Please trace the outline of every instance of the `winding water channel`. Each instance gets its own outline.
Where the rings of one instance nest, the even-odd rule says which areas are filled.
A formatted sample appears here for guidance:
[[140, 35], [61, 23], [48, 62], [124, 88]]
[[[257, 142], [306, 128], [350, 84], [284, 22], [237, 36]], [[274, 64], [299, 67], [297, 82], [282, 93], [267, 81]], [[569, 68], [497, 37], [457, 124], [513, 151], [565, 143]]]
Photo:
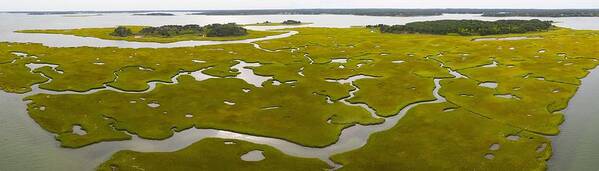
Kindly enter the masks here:
[[[11, 94], [0, 91], [0, 145], [0, 154], [6, 155], [0, 160], [0, 170], [91, 170], [115, 152], [121, 150], [131, 150], [152, 152], [161, 151], [174, 151], [185, 147], [204, 138], [213, 137], [243, 140], [271, 146], [293, 156], [319, 158], [336, 168], [343, 167], [329, 160], [331, 155], [353, 150], [364, 146], [371, 134], [392, 128], [409, 110], [418, 105], [445, 102], [444, 98], [438, 94], [441, 79], [434, 79], [435, 88], [432, 93], [437, 100], [412, 104], [404, 108], [396, 115], [386, 118], [384, 123], [376, 125], [357, 125], [343, 130], [337, 142], [324, 148], [314, 148], [306, 147], [281, 139], [261, 137], [213, 129], [198, 129], [194, 128], [179, 132], [169, 139], [159, 141], [142, 139], [135, 136], [130, 141], [104, 142], [78, 149], [60, 148], [58, 142], [54, 140], [54, 136], [41, 128], [28, 116], [26, 104], [22, 99], [27, 96], [40, 93], [53, 94], [87, 94], [105, 90], [129, 93], [108, 86], [86, 92], [56, 92], [40, 89], [35, 85], [32, 92], [25, 94]], [[117, 25], [151, 25], [196, 23], [205, 24], [216, 22], [228, 22], [249, 23], [294, 19], [316, 23], [312, 26], [341, 27], [381, 23], [398, 24], [414, 21], [446, 19], [474, 19], [495, 20], [475, 15], [449, 15], [429, 17], [379, 17], [324, 15], [314, 16], [180, 16], [157, 20], [153, 17], [143, 16], [124, 16], [124, 14], [110, 14], [106, 16], [95, 16], [88, 18], [53, 16], [29, 16], [21, 14], [0, 14], [0, 20], [9, 22], [0, 24], [0, 41], [42, 43], [49, 46], [58, 47], [89, 46], [96, 47], [151, 48], [197, 46], [232, 43], [248, 43], [291, 36], [298, 32], [289, 32], [279, 35], [256, 39], [237, 41], [190, 41], [165, 44], [157, 43], [145, 43], [105, 40], [62, 35], [32, 34], [18, 34], [11, 31], [22, 29], [97, 27], [109, 27]], [[599, 127], [592, 123], [599, 121], [599, 101], [595, 100], [599, 95], [599, 71], [595, 70], [583, 80], [583, 84], [565, 112], [567, 121], [562, 125], [562, 134], [553, 138], [554, 156], [550, 162], [550, 170], [587, 170], [599, 167]], [[257, 87], [271, 78], [254, 75], [252, 69], [245, 69], [244, 66], [259, 66], [259, 64], [240, 61], [240, 65], [232, 66], [242, 73], [237, 77]], [[593, 18], [559, 18], [561, 26], [585, 29], [599, 29], [599, 17]], [[359, 89], [352, 82], [361, 79], [374, 79], [370, 76], [358, 75], [342, 80], [329, 80], [344, 84], [349, 84], [355, 88], [348, 97], [340, 100], [344, 104], [366, 108], [373, 116], [378, 117], [371, 108], [364, 104], [351, 104], [345, 100], [352, 98]], [[183, 72], [172, 78], [173, 83], [149, 82], [150, 89], [143, 92], [152, 91], [157, 84], [176, 84], [180, 75], [192, 75], [199, 81], [216, 78], [203, 74], [202, 70], [194, 72]], [[463, 77], [460, 73], [449, 70], [455, 77]], [[254, 43], [254, 47], [261, 49], [258, 45]]]
[[[317, 148], [307, 147], [281, 139], [256, 136], [214, 129], [200, 129], [194, 128], [176, 133], [173, 137], [161, 141], [143, 139], [133, 135], [133, 139], [129, 141], [104, 142], [88, 146], [81, 149], [63, 149], [66, 151], [71, 151], [69, 155], [82, 155], [80, 159], [91, 159], [86, 166], [80, 166], [84, 169], [90, 169], [109, 157], [113, 153], [120, 150], [131, 150], [153, 152], [157, 152], [174, 151], [185, 147], [204, 138], [222, 138], [243, 140], [256, 143], [269, 145], [276, 148], [289, 155], [301, 157], [314, 158], [318, 158], [328, 163], [335, 168], [343, 167], [328, 159], [332, 155], [357, 149], [365, 145], [371, 134], [392, 128], [409, 110], [418, 105], [424, 104], [445, 102], [445, 99], [437, 93], [441, 87], [440, 82], [441, 79], [434, 79], [435, 89], [432, 91], [437, 100], [432, 101], [415, 103], [407, 106], [400, 111], [397, 115], [386, 118], [384, 123], [376, 125], [356, 125], [343, 130], [338, 141], [332, 145], [322, 148]], [[187, 75], [191, 73], [181, 73], [171, 79], [173, 83], [152, 82], [148, 83], [151, 88], [143, 92], [128, 92], [119, 90], [109, 87], [91, 90], [86, 92], [57, 92], [39, 89], [39, 85], [34, 85], [32, 92], [21, 95], [17, 95], [5, 93], [0, 93], [0, 97], [5, 96], [12, 100], [17, 101], [29, 95], [44, 93], [47, 94], [89, 94], [105, 90], [126, 93], [142, 93], [152, 91], [156, 84], [177, 84], [176, 78], [182, 75]], [[343, 84], [350, 84], [356, 89], [351, 91], [349, 97], [339, 100], [348, 105], [353, 105], [362, 107], [371, 112], [372, 116], [377, 116], [374, 110], [364, 104], [352, 104], [346, 101], [354, 96], [355, 92], [359, 91], [359, 88], [353, 85], [353, 82], [360, 79], [372, 79], [373, 77], [359, 75], [340, 80], [331, 80]], [[248, 69], [242, 69], [240, 75], [245, 77], [237, 77], [251, 84], [260, 85], [266, 81], [266, 79], [255, 79], [262, 76], [253, 75], [253, 71]], [[240, 64], [233, 66], [233, 68], [243, 68], [247, 66], [260, 66], [255, 63], [246, 63], [240, 60]], [[24, 106], [25, 102], [21, 102], [20, 106]], [[456, 74], [455, 76], [459, 77], [462, 75]], [[452, 74], [456, 72], [450, 70]]]

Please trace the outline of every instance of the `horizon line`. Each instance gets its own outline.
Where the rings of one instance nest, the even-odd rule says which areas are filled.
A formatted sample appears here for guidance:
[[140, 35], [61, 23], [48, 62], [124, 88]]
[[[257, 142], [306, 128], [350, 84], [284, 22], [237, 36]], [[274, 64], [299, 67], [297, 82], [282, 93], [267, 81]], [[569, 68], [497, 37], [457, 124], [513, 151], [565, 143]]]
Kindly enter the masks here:
[[440, 10], [447, 9], [469, 9], [492, 10], [599, 10], [599, 8], [263, 8], [249, 9], [245, 9], [239, 8], [241, 9], [142, 9], [120, 10], [67, 10], [0, 10], [0, 12], [153, 12], [157, 11], [170, 12], [183, 12], [206, 11], [226, 11], [249, 10], [302, 10], [310, 10], [317, 9], [321, 10], [332, 9], [379, 9], [412, 10], [432, 10], [436, 9]]

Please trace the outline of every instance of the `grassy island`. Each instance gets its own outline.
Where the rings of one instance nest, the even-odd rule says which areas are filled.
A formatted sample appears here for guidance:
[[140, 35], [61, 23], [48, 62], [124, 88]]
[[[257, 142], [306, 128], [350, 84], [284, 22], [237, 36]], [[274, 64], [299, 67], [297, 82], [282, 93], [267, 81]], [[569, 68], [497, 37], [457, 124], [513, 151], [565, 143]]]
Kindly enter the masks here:
[[257, 38], [282, 34], [281, 32], [261, 31], [247, 30], [247, 33], [242, 35], [224, 36], [210, 36], [198, 34], [175, 34], [167, 36], [159, 34], [136, 34], [145, 29], [153, 28], [157, 28], [159, 27], [136, 26], [124, 26], [123, 28], [130, 30], [131, 34], [127, 34], [123, 36], [113, 35], [116, 28], [93, 28], [71, 29], [38, 30], [21, 30], [16, 32], [21, 33], [31, 33], [54, 34], [59, 34], [98, 38], [108, 40], [121, 40], [139, 42], [147, 42], [170, 43], [182, 41], [219, 41], [240, 40]]
[[[145, 153], [130, 151], [121, 151], [115, 154], [111, 159], [99, 166], [98, 171], [112, 171], [116, 170], [123, 171], [134, 170], [157, 171], [171, 170], [174, 171], [197, 170], [242, 170], [253, 171], [276, 170], [299, 171], [313, 171], [329, 169], [331, 167], [322, 161], [315, 159], [300, 158], [288, 156], [271, 147], [238, 140], [229, 140], [210, 138], [199, 141], [184, 149], [174, 152], [169, 152]], [[255, 161], [254, 160], [248, 161], [243, 160], [240, 156], [252, 151], [256, 151], [262, 154], [264, 159]]]
[[[544, 135], [557, 135], [564, 118], [562, 111], [574, 95], [584, 77], [599, 64], [599, 31], [576, 30], [555, 28], [540, 32], [503, 34], [499, 37], [536, 37], [532, 39], [473, 41], [491, 36], [469, 36], [418, 34], [386, 34], [366, 28], [293, 28], [300, 33], [291, 37], [257, 42], [261, 49], [251, 44], [233, 44], [161, 49], [96, 48], [88, 47], [57, 48], [28, 43], [0, 43], [0, 90], [18, 93], [29, 92], [32, 85], [41, 83], [39, 88], [56, 91], [73, 91], [86, 93], [36, 94], [27, 97], [29, 116], [44, 129], [54, 134], [63, 147], [78, 148], [100, 142], [130, 139], [131, 134], [148, 139], [166, 139], [176, 133], [193, 127], [225, 130], [259, 136], [277, 138], [308, 147], [323, 147], [336, 143], [343, 129], [356, 125], [376, 125], [383, 121], [380, 117], [402, 116], [397, 113], [408, 105], [414, 105], [398, 123], [388, 130], [372, 134], [365, 147], [332, 156], [332, 160], [343, 165], [343, 170], [544, 170], [551, 153], [551, 141]], [[253, 170], [318, 170], [326, 166], [312, 159], [300, 159], [285, 155], [267, 146], [231, 140], [238, 145], [226, 146], [219, 138], [201, 141], [180, 151], [159, 153], [147, 153], [127, 151], [118, 152], [99, 169], [110, 170], [112, 166], [127, 170], [136, 166], [151, 170], [186, 170], [200, 163], [211, 171], [214, 167]], [[233, 67], [241, 61], [260, 63], [260, 66], [245, 67], [257, 75], [270, 77], [258, 86], [234, 77], [241, 73]], [[38, 31], [113, 39], [119, 38], [108, 36], [115, 28]], [[263, 162], [247, 163], [237, 159], [250, 150], [263, 150], [266, 158]], [[358, 75], [371, 76], [349, 83], [338, 81]], [[375, 111], [374, 115], [362, 107], [343, 103], [366, 104]], [[197, 71], [213, 77], [204, 80], [192, 76]], [[54, 65], [31, 69], [25, 66], [33, 63]], [[80, 126], [87, 134], [74, 133], [73, 126]], [[248, 36], [272, 33], [248, 31]], [[147, 37], [148, 41], [169, 39], [160, 37]], [[128, 27], [135, 33], [145, 27]], [[164, 168], [163, 162], [169, 163], [175, 168]], [[163, 83], [151, 89], [149, 83]], [[102, 89], [108, 86], [120, 90]], [[136, 39], [126, 36], [123, 40]]]

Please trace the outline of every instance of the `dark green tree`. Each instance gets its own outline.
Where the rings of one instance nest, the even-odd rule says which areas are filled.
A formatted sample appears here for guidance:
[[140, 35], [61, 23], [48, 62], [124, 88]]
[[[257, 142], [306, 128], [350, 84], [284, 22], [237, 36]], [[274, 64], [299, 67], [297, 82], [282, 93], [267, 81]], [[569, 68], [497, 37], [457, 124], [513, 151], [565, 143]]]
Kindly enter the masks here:
[[194, 35], [212, 37], [238, 36], [246, 35], [248, 30], [234, 23], [230, 23], [228, 24], [213, 24], [204, 26], [194, 25], [187, 25], [183, 26], [177, 25], [168, 25], [157, 27], [151, 27], [143, 28], [138, 34], [150, 36], [168, 37], [182, 35]]
[[206, 31], [206, 36], [209, 37], [216, 37], [235, 36], [240, 36], [247, 35], [247, 31], [245, 28], [241, 27], [234, 23], [229, 23], [227, 24], [213, 24], [205, 26], [203, 27]]
[[399, 34], [406, 33], [413, 33], [436, 34], [444, 35], [448, 34], [469, 35], [491, 35], [498, 34], [521, 33], [549, 30], [552, 26], [552, 21], [543, 21], [536, 19], [531, 20], [505, 20], [491, 21], [469, 20], [444, 20], [432, 21], [414, 22], [403, 25], [393, 25], [391, 26], [382, 24], [367, 26], [369, 28], [375, 28], [384, 33], [395, 33]]
[[129, 36], [133, 34], [131, 30], [130, 29], [123, 26], [120, 26], [116, 28], [113, 33], [112, 33], [109, 35], [120, 37], [125, 37]]
[[289, 25], [295, 25], [303, 23], [301, 21], [291, 20], [287, 20], [283, 22], [282, 23], [282, 24]]

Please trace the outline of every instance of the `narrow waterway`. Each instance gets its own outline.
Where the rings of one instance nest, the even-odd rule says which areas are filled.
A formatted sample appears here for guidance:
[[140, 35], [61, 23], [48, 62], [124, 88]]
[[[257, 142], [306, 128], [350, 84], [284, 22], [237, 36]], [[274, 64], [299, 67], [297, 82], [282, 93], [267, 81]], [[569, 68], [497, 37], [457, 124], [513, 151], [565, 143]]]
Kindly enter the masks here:
[[[0, 126], [4, 133], [14, 132], [9, 130], [13, 129], [21, 134], [4, 135], [6, 146], [1, 148], [0, 152], [15, 153], [12, 158], [1, 160], [4, 168], [29, 168], [26, 170], [47, 170], [46, 166], [50, 165], [60, 170], [90, 170], [109, 158], [112, 153], [122, 150], [131, 150], [149, 152], [162, 152], [175, 151], [186, 147], [193, 143], [205, 138], [221, 138], [242, 140], [271, 146], [280, 150], [286, 154], [299, 157], [318, 158], [328, 163], [331, 167], [336, 168], [343, 167], [329, 159], [332, 155], [358, 149], [366, 144], [371, 134], [387, 130], [393, 127], [409, 110], [418, 105], [445, 102], [444, 98], [438, 94], [441, 79], [434, 79], [435, 88], [432, 93], [437, 100], [411, 104], [402, 109], [397, 115], [386, 118], [384, 123], [376, 125], [356, 125], [343, 130], [337, 142], [329, 146], [322, 148], [307, 147], [281, 139], [256, 136], [227, 131], [212, 129], [201, 129], [193, 128], [177, 133], [172, 137], [165, 140], [147, 140], [133, 136], [133, 140], [110, 142], [104, 142], [77, 149], [71, 149], [59, 148], [57, 142], [50, 137], [54, 136], [43, 130], [29, 118], [26, 109], [26, 102], [20, 100], [27, 96], [40, 93], [55, 94], [88, 94], [103, 90], [114, 91], [126, 93], [140, 93], [138, 92], [125, 92], [109, 87], [83, 92], [55, 92], [39, 89], [39, 85], [33, 85], [34, 91], [21, 95], [0, 92], [0, 98], [10, 103], [0, 103], [1, 107], [14, 109], [2, 111], [2, 118], [15, 125], [5, 124]], [[257, 63], [247, 63], [239, 60], [239, 64], [232, 67], [242, 72], [237, 78], [244, 80], [251, 84], [258, 86], [267, 81], [268, 77], [258, 78], [251, 69], [246, 69], [247, 66], [261, 66]], [[372, 116], [377, 116], [374, 110], [364, 104], [351, 104], [345, 100], [352, 98], [359, 88], [353, 85], [354, 81], [362, 79], [375, 79], [375, 77], [357, 75], [346, 79], [330, 80], [342, 84], [349, 84], [356, 89], [350, 92], [350, 96], [338, 101], [348, 105], [361, 107], [371, 112]], [[172, 78], [173, 83], [162, 83], [154, 82], [148, 83], [151, 88], [145, 92], [152, 91], [156, 84], [177, 84], [176, 78], [182, 75], [187, 75], [192, 73], [181, 73]], [[200, 71], [194, 75], [203, 75], [199, 80], [211, 79], [216, 77], [208, 77]], [[448, 70], [457, 77], [461, 76], [458, 72]], [[13, 146], [17, 146], [24, 150], [15, 151]], [[13, 136], [27, 136], [29, 139], [16, 137]], [[37, 143], [43, 140], [47, 143]], [[34, 163], [30, 159], [37, 159]], [[35, 141], [28, 140], [35, 139]]]
[[[104, 90], [126, 93], [145, 93], [153, 90], [157, 84], [177, 84], [177, 78], [182, 75], [192, 75], [199, 81], [218, 78], [201, 73], [205, 69], [194, 72], [183, 72], [178, 74], [171, 79], [172, 83], [156, 82], [150, 82], [148, 90], [141, 92], [127, 92], [107, 86], [103, 88], [82, 92], [57, 92], [39, 89], [39, 85], [34, 85], [32, 92], [22, 95], [0, 92], [0, 105], [4, 110], [0, 111], [0, 133], [1, 138], [0, 153], [11, 155], [0, 161], [0, 165], [11, 170], [26, 168], [28, 170], [47, 170], [51, 168], [59, 170], [92, 170], [96, 166], [107, 159], [115, 152], [122, 150], [132, 150], [146, 152], [162, 152], [175, 151], [186, 147], [193, 143], [205, 138], [221, 138], [242, 140], [271, 146], [280, 150], [285, 154], [301, 157], [318, 158], [326, 162], [334, 168], [343, 167], [329, 159], [332, 155], [357, 149], [365, 145], [372, 134], [390, 129], [411, 109], [417, 105], [446, 102], [444, 98], [438, 94], [441, 79], [434, 79], [435, 88], [432, 93], [437, 99], [433, 101], [414, 103], [402, 109], [397, 115], [386, 118], [384, 123], [376, 125], [356, 125], [343, 130], [337, 142], [329, 146], [322, 148], [307, 147], [281, 139], [256, 136], [227, 131], [212, 129], [198, 129], [194, 128], [179, 132], [169, 139], [159, 141], [142, 139], [135, 136], [130, 141], [104, 142], [77, 149], [70, 149], [60, 148], [52, 135], [42, 129], [28, 117], [26, 109], [26, 102], [21, 100], [26, 96], [40, 93], [53, 94], [88, 94]], [[599, 121], [599, 117], [594, 112], [599, 111], [596, 106], [598, 101], [593, 101], [593, 97], [599, 97], [597, 89], [599, 85], [599, 71], [595, 70], [583, 81], [583, 85], [572, 100], [566, 112], [566, 121], [562, 127], [562, 132], [560, 136], [554, 137], [554, 156], [550, 163], [550, 170], [587, 170], [598, 167], [595, 161], [599, 161], [599, 155], [589, 150], [599, 147], [598, 129], [593, 129], [593, 121]], [[260, 63], [248, 63], [238, 60], [239, 64], [231, 67], [241, 72], [236, 78], [244, 80], [257, 87], [273, 78], [255, 75], [252, 70], [245, 67], [258, 67]], [[356, 89], [349, 92], [350, 97], [338, 100], [347, 105], [362, 107], [370, 112], [374, 117], [378, 117], [373, 109], [365, 104], [352, 104], [346, 101], [352, 98], [359, 88], [353, 85], [354, 81], [362, 79], [376, 79], [376, 77], [358, 75], [343, 79], [329, 81], [341, 84], [349, 84]], [[451, 74], [458, 78], [465, 77], [458, 72], [448, 69]]]
[[565, 121], [561, 126], [561, 132], [558, 136], [552, 137], [553, 151], [553, 155], [549, 162], [549, 170], [558, 171], [584, 171], [599, 170], [599, 68], [595, 68], [588, 76], [582, 80], [582, 84], [573, 98], [570, 102], [568, 108], [564, 111], [565, 115]]

